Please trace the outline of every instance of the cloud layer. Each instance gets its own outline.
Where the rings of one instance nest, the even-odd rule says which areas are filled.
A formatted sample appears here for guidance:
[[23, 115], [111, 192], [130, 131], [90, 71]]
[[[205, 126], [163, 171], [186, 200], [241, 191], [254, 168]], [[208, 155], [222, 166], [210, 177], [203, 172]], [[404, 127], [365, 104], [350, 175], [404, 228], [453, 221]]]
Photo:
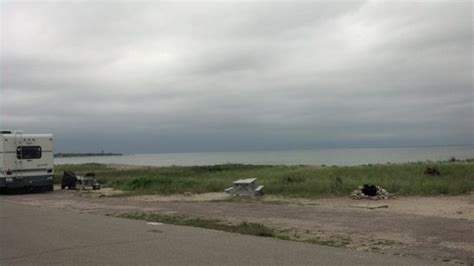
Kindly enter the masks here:
[[127, 152], [156, 152], [272, 149], [356, 146], [474, 144], [473, 50], [472, 1], [411, 2], [354, 1], [350, 2], [317, 2], [277, 3], [243, 2], [211, 3], [204, 2], [178, 3], [160, 2], [50, 3], [1, 2], [1, 73], [0, 127], [5, 128], [19, 128], [29, 132], [53, 132], [57, 139], [57, 149], [63, 151], [78, 151], [105, 150]]

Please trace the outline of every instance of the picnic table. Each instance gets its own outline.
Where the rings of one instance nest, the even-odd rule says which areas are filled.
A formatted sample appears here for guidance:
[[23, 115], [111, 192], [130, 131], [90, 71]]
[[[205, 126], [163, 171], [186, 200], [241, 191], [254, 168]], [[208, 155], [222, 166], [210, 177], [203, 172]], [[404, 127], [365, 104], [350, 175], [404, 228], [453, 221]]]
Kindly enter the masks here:
[[256, 178], [248, 178], [246, 179], [240, 179], [236, 181], [233, 182], [233, 186], [226, 189], [225, 192], [238, 196], [247, 196], [262, 195], [263, 193], [262, 188], [263, 190], [263, 185], [257, 186], [256, 182]]

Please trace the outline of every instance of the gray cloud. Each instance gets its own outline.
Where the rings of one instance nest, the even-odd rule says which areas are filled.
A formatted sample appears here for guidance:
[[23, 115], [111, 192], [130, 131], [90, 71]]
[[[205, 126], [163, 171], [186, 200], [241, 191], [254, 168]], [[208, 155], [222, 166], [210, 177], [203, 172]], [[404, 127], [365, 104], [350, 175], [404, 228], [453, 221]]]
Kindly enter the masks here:
[[127, 152], [197, 151], [327, 147], [340, 146], [374, 146], [474, 144], [473, 52], [472, 3], [468, 1], [418, 2], [349, 1], [333, 3], [327, 2], [265, 3], [261, 2], [193, 3], [147, 2], [64, 3], [54, 2], [1, 2], [0, 128], [19, 128], [29, 132], [54, 132], [57, 139], [57, 149], [63, 151], [87, 151], [100, 149]]

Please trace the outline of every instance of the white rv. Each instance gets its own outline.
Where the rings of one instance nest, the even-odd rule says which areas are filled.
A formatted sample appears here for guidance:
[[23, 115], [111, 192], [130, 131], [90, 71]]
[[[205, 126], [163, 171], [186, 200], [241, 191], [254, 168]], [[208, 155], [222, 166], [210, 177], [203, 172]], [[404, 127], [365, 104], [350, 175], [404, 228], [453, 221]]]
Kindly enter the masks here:
[[53, 138], [52, 134], [24, 134], [20, 131], [0, 131], [0, 190], [17, 189], [22, 189], [31, 190], [39, 188], [44, 191], [53, 191], [53, 185], [54, 164], [53, 153]]

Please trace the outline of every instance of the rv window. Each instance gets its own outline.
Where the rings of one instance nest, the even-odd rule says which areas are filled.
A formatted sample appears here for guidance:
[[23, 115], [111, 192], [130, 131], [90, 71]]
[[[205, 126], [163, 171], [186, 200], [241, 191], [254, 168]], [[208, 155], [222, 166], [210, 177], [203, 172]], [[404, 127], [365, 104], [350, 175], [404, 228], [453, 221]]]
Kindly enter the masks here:
[[18, 147], [17, 148], [17, 158], [20, 159], [37, 159], [41, 158], [42, 154], [42, 151], [40, 146], [20, 146]]

